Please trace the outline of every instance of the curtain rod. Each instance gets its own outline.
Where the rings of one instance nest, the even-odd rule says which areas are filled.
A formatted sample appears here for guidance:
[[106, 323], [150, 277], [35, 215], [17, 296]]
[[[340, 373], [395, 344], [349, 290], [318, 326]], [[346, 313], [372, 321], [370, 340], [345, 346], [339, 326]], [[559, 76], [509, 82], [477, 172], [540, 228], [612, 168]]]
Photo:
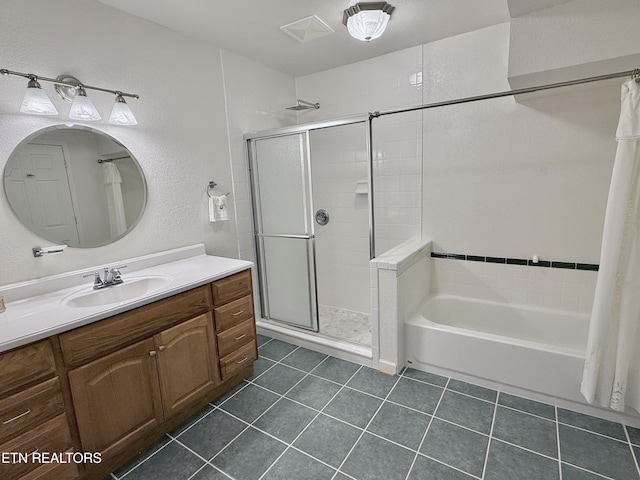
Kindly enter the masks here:
[[484, 100], [529, 93], [563, 87], [588, 83], [629, 76], [634, 77], [637, 82], [640, 81], [640, 69], [633, 70], [578, 79], [555, 83], [512, 90], [451, 100], [422, 105], [401, 109], [382, 111], [378, 111], [369, 113], [369, 119], [377, 118], [381, 116], [415, 111], [439, 107], [466, 103]]

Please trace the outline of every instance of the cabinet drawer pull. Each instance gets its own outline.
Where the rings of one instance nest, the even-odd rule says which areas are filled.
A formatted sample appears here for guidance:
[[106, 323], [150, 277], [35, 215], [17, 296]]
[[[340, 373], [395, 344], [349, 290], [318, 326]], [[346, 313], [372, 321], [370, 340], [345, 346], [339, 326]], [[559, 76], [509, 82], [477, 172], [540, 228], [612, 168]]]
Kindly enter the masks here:
[[237, 312], [232, 314], [232, 316], [237, 316], [245, 312], [242, 310], [241, 310]]
[[16, 420], [29, 414], [31, 411], [29, 408], [28, 410], [10, 419], [3, 421], [2, 424], [5, 425], [10, 423]]
[[244, 333], [236, 337], [234, 337], [234, 340], [237, 341], [242, 339], [246, 337], [246, 333], [245, 335]]
[[236, 362], [236, 364], [240, 365], [241, 364], [242, 364], [248, 360], [248, 356], [246, 356], [241, 360]]

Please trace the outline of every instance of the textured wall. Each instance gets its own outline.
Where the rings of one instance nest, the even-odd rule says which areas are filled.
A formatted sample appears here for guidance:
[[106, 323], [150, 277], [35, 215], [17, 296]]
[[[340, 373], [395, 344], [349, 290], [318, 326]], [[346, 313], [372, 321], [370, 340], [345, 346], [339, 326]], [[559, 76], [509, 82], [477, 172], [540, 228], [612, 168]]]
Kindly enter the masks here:
[[[209, 179], [214, 179], [224, 191], [232, 189], [220, 50], [175, 34], [164, 28], [97, 3], [79, 0], [35, 1], [3, 0], [0, 21], [0, 38], [2, 45], [2, 67], [54, 77], [63, 73], [72, 74], [88, 84], [138, 93], [142, 98], [129, 102], [139, 122], [136, 127], [118, 127], [109, 125], [107, 119], [114, 99], [111, 95], [88, 91], [90, 96], [103, 116], [103, 120], [91, 124], [125, 144], [138, 160], [146, 176], [149, 192], [146, 212], [138, 226], [126, 237], [109, 246], [87, 249], [68, 248], [62, 255], [34, 259], [30, 247], [48, 244], [25, 228], [15, 217], [4, 197], [0, 195], [0, 285], [102, 264], [112, 264], [126, 258], [202, 242], [209, 254], [238, 257], [236, 229], [233, 212], [229, 221], [213, 225], [208, 222], [205, 188]], [[67, 123], [68, 105], [58, 98], [50, 84], [42, 84], [60, 113], [58, 117], [40, 117], [20, 114], [18, 110], [27, 82], [15, 77], [2, 77], [0, 83], [0, 169], [4, 165], [12, 150], [22, 139], [37, 129], [56, 123]]]

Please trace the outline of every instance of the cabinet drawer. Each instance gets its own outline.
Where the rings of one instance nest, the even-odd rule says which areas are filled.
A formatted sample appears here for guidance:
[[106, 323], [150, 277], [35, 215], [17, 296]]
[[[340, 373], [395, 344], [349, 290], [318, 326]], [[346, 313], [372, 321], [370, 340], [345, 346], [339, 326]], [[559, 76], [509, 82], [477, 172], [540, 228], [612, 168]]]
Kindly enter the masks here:
[[58, 376], [47, 381], [13, 395], [0, 401], [0, 443], [23, 431], [41, 423], [45, 420], [54, 416], [64, 411], [64, 405]]
[[212, 283], [213, 301], [215, 306], [223, 304], [252, 293], [251, 280], [251, 274], [250, 270], [246, 270], [230, 276]]
[[45, 340], [36, 343], [15, 349], [0, 355], [0, 394], [7, 392], [19, 387], [47, 377], [55, 374], [55, 366], [53, 353], [49, 340]]
[[257, 359], [257, 349], [255, 341], [252, 341], [234, 352], [220, 359], [220, 363], [223, 380], [231, 376]]
[[233, 327], [217, 335], [218, 349], [220, 357], [224, 357], [246, 344], [255, 340], [255, 326], [252, 318], [240, 324]]
[[60, 335], [60, 340], [65, 364], [74, 366], [114, 351], [119, 348], [150, 336], [167, 327], [174, 325], [180, 321], [208, 311], [211, 306], [211, 298], [210, 287], [206, 285], [171, 297], [71, 331]]
[[[53, 463], [45, 464], [28, 473], [28, 474], [20, 478], [20, 480], [73, 480], [78, 478], [79, 474], [77, 464], [71, 462], [69, 463]], [[64, 453], [73, 453], [71, 451]]]
[[249, 295], [221, 306], [214, 309], [216, 331], [221, 332], [241, 323], [248, 319], [253, 319], [254, 314], [253, 303], [253, 295]]
[[35, 452], [41, 453], [55, 453], [64, 452], [71, 449], [71, 438], [67, 422], [66, 415], [62, 414], [5, 443], [0, 446], [0, 452], [12, 452], [25, 453], [29, 454], [27, 462], [20, 462], [0, 464], [0, 472], [2, 480], [11, 480], [19, 478], [23, 475], [41, 466], [41, 462], [33, 462], [33, 457], [30, 455]]

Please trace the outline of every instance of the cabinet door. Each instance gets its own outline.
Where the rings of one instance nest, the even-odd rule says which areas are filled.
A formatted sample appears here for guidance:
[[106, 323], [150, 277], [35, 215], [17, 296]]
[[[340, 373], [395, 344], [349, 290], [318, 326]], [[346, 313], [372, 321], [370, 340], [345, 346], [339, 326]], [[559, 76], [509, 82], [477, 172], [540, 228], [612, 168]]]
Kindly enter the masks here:
[[158, 384], [153, 339], [149, 338], [114, 353], [101, 358], [69, 372], [70, 383], [82, 445], [85, 452], [102, 452], [105, 458], [126, 447], [127, 442], [143, 434], [157, 425], [162, 419], [162, 409]]
[[158, 370], [163, 404], [164, 414], [167, 418], [190, 402], [200, 397], [220, 383], [217, 362], [217, 355], [211, 313], [199, 316], [159, 333], [154, 337], [156, 345]]

